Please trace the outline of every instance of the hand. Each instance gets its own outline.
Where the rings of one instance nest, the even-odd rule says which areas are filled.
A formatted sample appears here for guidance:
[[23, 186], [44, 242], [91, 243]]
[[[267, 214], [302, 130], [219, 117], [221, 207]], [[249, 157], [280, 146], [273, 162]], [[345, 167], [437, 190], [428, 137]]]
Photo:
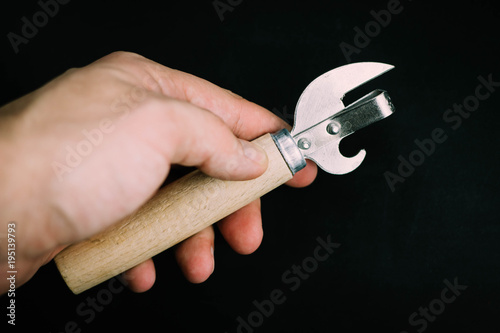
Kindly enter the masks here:
[[[166, 178], [172, 165], [195, 166], [210, 176], [233, 180], [243, 180], [258, 177], [267, 168], [267, 157], [261, 148], [247, 141], [269, 132], [274, 132], [288, 125], [272, 113], [228, 91], [199, 78], [162, 66], [136, 54], [117, 51], [83, 68], [70, 70], [33, 92], [0, 108], [0, 155], [3, 162], [0, 166], [0, 182], [2, 186], [0, 197], [0, 233], [6, 233], [8, 222], [16, 221], [17, 242], [16, 261], [18, 286], [30, 279], [42, 265], [48, 262], [67, 245], [92, 236], [127, 216], [151, 198]], [[257, 249], [263, 237], [259, 199], [229, 216], [217, 224], [223, 236], [234, 250], [242, 254], [249, 254]], [[195, 283], [204, 282], [214, 269], [213, 247], [214, 241], [213, 227], [209, 227], [176, 246], [176, 258], [187, 279]], [[154, 283], [156, 273], [151, 259], [124, 273], [130, 288], [137, 292], [147, 291]], [[317, 170], [314, 164], [310, 163], [287, 184], [293, 186], [306, 186], [315, 178]], [[7, 272], [6, 258], [1, 257], [0, 270]], [[0, 281], [0, 293], [7, 291], [7, 280]], [[227, 168], [228, 161], [236, 162], [237, 168]]]

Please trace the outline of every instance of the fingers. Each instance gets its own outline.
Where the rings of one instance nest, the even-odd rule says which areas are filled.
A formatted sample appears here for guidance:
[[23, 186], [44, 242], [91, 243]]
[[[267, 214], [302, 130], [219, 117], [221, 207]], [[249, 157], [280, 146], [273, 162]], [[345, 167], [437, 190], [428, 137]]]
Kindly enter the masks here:
[[133, 53], [123, 52], [116, 52], [95, 62], [92, 66], [106, 66], [113, 65], [117, 71], [121, 72], [121, 76], [125, 76], [122, 69], [127, 68], [129, 72], [135, 73], [136, 78], [133, 84], [138, 84], [147, 89], [154, 92], [160, 92], [165, 96], [188, 102], [213, 113], [224, 121], [238, 137], [248, 140], [253, 139], [265, 133], [277, 131], [287, 125], [284, 121], [267, 110], [225, 89], [219, 87], [205, 80], [183, 72], [166, 67], [148, 59]]
[[[213, 272], [215, 268], [214, 251], [214, 232], [212, 227], [210, 226], [177, 245], [175, 252], [177, 261], [181, 269], [187, 280], [193, 283], [200, 283], [205, 281]], [[260, 210], [260, 200], [257, 200], [242, 208], [219, 222], [218, 226], [222, 234], [231, 247], [237, 252], [241, 254], [249, 254], [253, 252], [258, 248], [262, 241], [263, 235]]]
[[261, 244], [263, 236], [260, 199], [257, 199], [248, 205], [228, 216], [217, 224], [223, 236], [230, 246], [237, 252], [241, 254], [249, 254], [254, 252]]
[[303, 169], [297, 172], [292, 179], [287, 182], [286, 184], [292, 187], [304, 187], [309, 185], [313, 182], [317, 175], [318, 169], [315, 163], [309, 160], [306, 160], [307, 166]]
[[246, 100], [228, 90], [219, 87], [207, 81], [189, 74], [174, 70], [167, 72], [157, 72], [161, 75], [160, 79], [167, 75], [169, 76], [169, 80], [162, 80], [159, 82], [167, 82], [161, 86], [165, 94], [172, 94], [175, 98], [187, 101], [199, 107], [210, 111], [222, 119], [238, 137], [248, 140], [253, 139], [266, 133], [272, 133], [288, 125], [284, 121], [264, 108]]
[[123, 278], [127, 281], [127, 285], [129, 289], [135, 292], [140, 293], [144, 292], [150, 289], [153, 285], [155, 281], [156, 277], [155, 269], [154, 264], [152, 259], [148, 259], [148, 260], [138, 265], [123, 273]]
[[177, 246], [175, 252], [177, 261], [181, 269], [187, 280], [193, 283], [203, 283], [212, 274], [215, 268], [214, 251], [214, 232], [212, 226], [211, 226], [192, 236]]

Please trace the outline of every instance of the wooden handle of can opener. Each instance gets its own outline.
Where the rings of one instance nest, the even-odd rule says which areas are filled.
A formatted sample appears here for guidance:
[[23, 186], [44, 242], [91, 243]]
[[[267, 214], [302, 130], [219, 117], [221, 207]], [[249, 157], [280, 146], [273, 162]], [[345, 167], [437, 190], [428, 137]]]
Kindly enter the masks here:
[[226, 181], [212, 178], [198, 171], [193, 172], [159, 190], [156, 195], [134, 214], [94, 237], [69, 246], [54, 258], [60, 272], [70, 289], [76, 294], [80, 293], [106, 280], [131, 268], [182, 241], [258, 198], [292, 178], [292, 173], [269, 133], [253, 141], [264, 149], [268, 155], [269, 163], [267, 171], [261, 177], [247, 181]]

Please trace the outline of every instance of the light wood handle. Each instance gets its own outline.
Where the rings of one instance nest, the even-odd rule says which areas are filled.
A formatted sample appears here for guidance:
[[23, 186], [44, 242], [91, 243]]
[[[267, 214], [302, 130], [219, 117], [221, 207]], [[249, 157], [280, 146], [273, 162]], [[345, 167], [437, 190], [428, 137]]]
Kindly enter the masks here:
[[257, 179], [246, 181], [226, 181], [212, 178], [198, 171], [193, 172], [159, 190], [157, 194], [134, 214], [96, 236], [68, 247], [54, 258], [60, 272], [70, 289], [76, 294], [80, 293], [106, 280], [131, 268], [191, 236], [272, 190], [292, 178], [292, 174], [270, 135], [267, 134], [253, 141], [264, 149], [268, 155], [269, 163], [267, 171]]

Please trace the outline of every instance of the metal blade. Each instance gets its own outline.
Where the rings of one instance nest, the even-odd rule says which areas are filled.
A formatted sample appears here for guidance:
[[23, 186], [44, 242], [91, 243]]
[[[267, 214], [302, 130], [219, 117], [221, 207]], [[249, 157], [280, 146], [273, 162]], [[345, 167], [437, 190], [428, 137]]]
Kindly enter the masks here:
[[294, 126], [291, 133], [293, 135], [303, 131], [308, 128], [341, 111], [345, 108], [342, 100], [346, 93], [363, 84], [394, 68], [394, 66], [382, 63], [370, 62], [363, 62], [345, 65], [332, 70], [322, 75], [310, 83], [300, 97], [296, 107]]

